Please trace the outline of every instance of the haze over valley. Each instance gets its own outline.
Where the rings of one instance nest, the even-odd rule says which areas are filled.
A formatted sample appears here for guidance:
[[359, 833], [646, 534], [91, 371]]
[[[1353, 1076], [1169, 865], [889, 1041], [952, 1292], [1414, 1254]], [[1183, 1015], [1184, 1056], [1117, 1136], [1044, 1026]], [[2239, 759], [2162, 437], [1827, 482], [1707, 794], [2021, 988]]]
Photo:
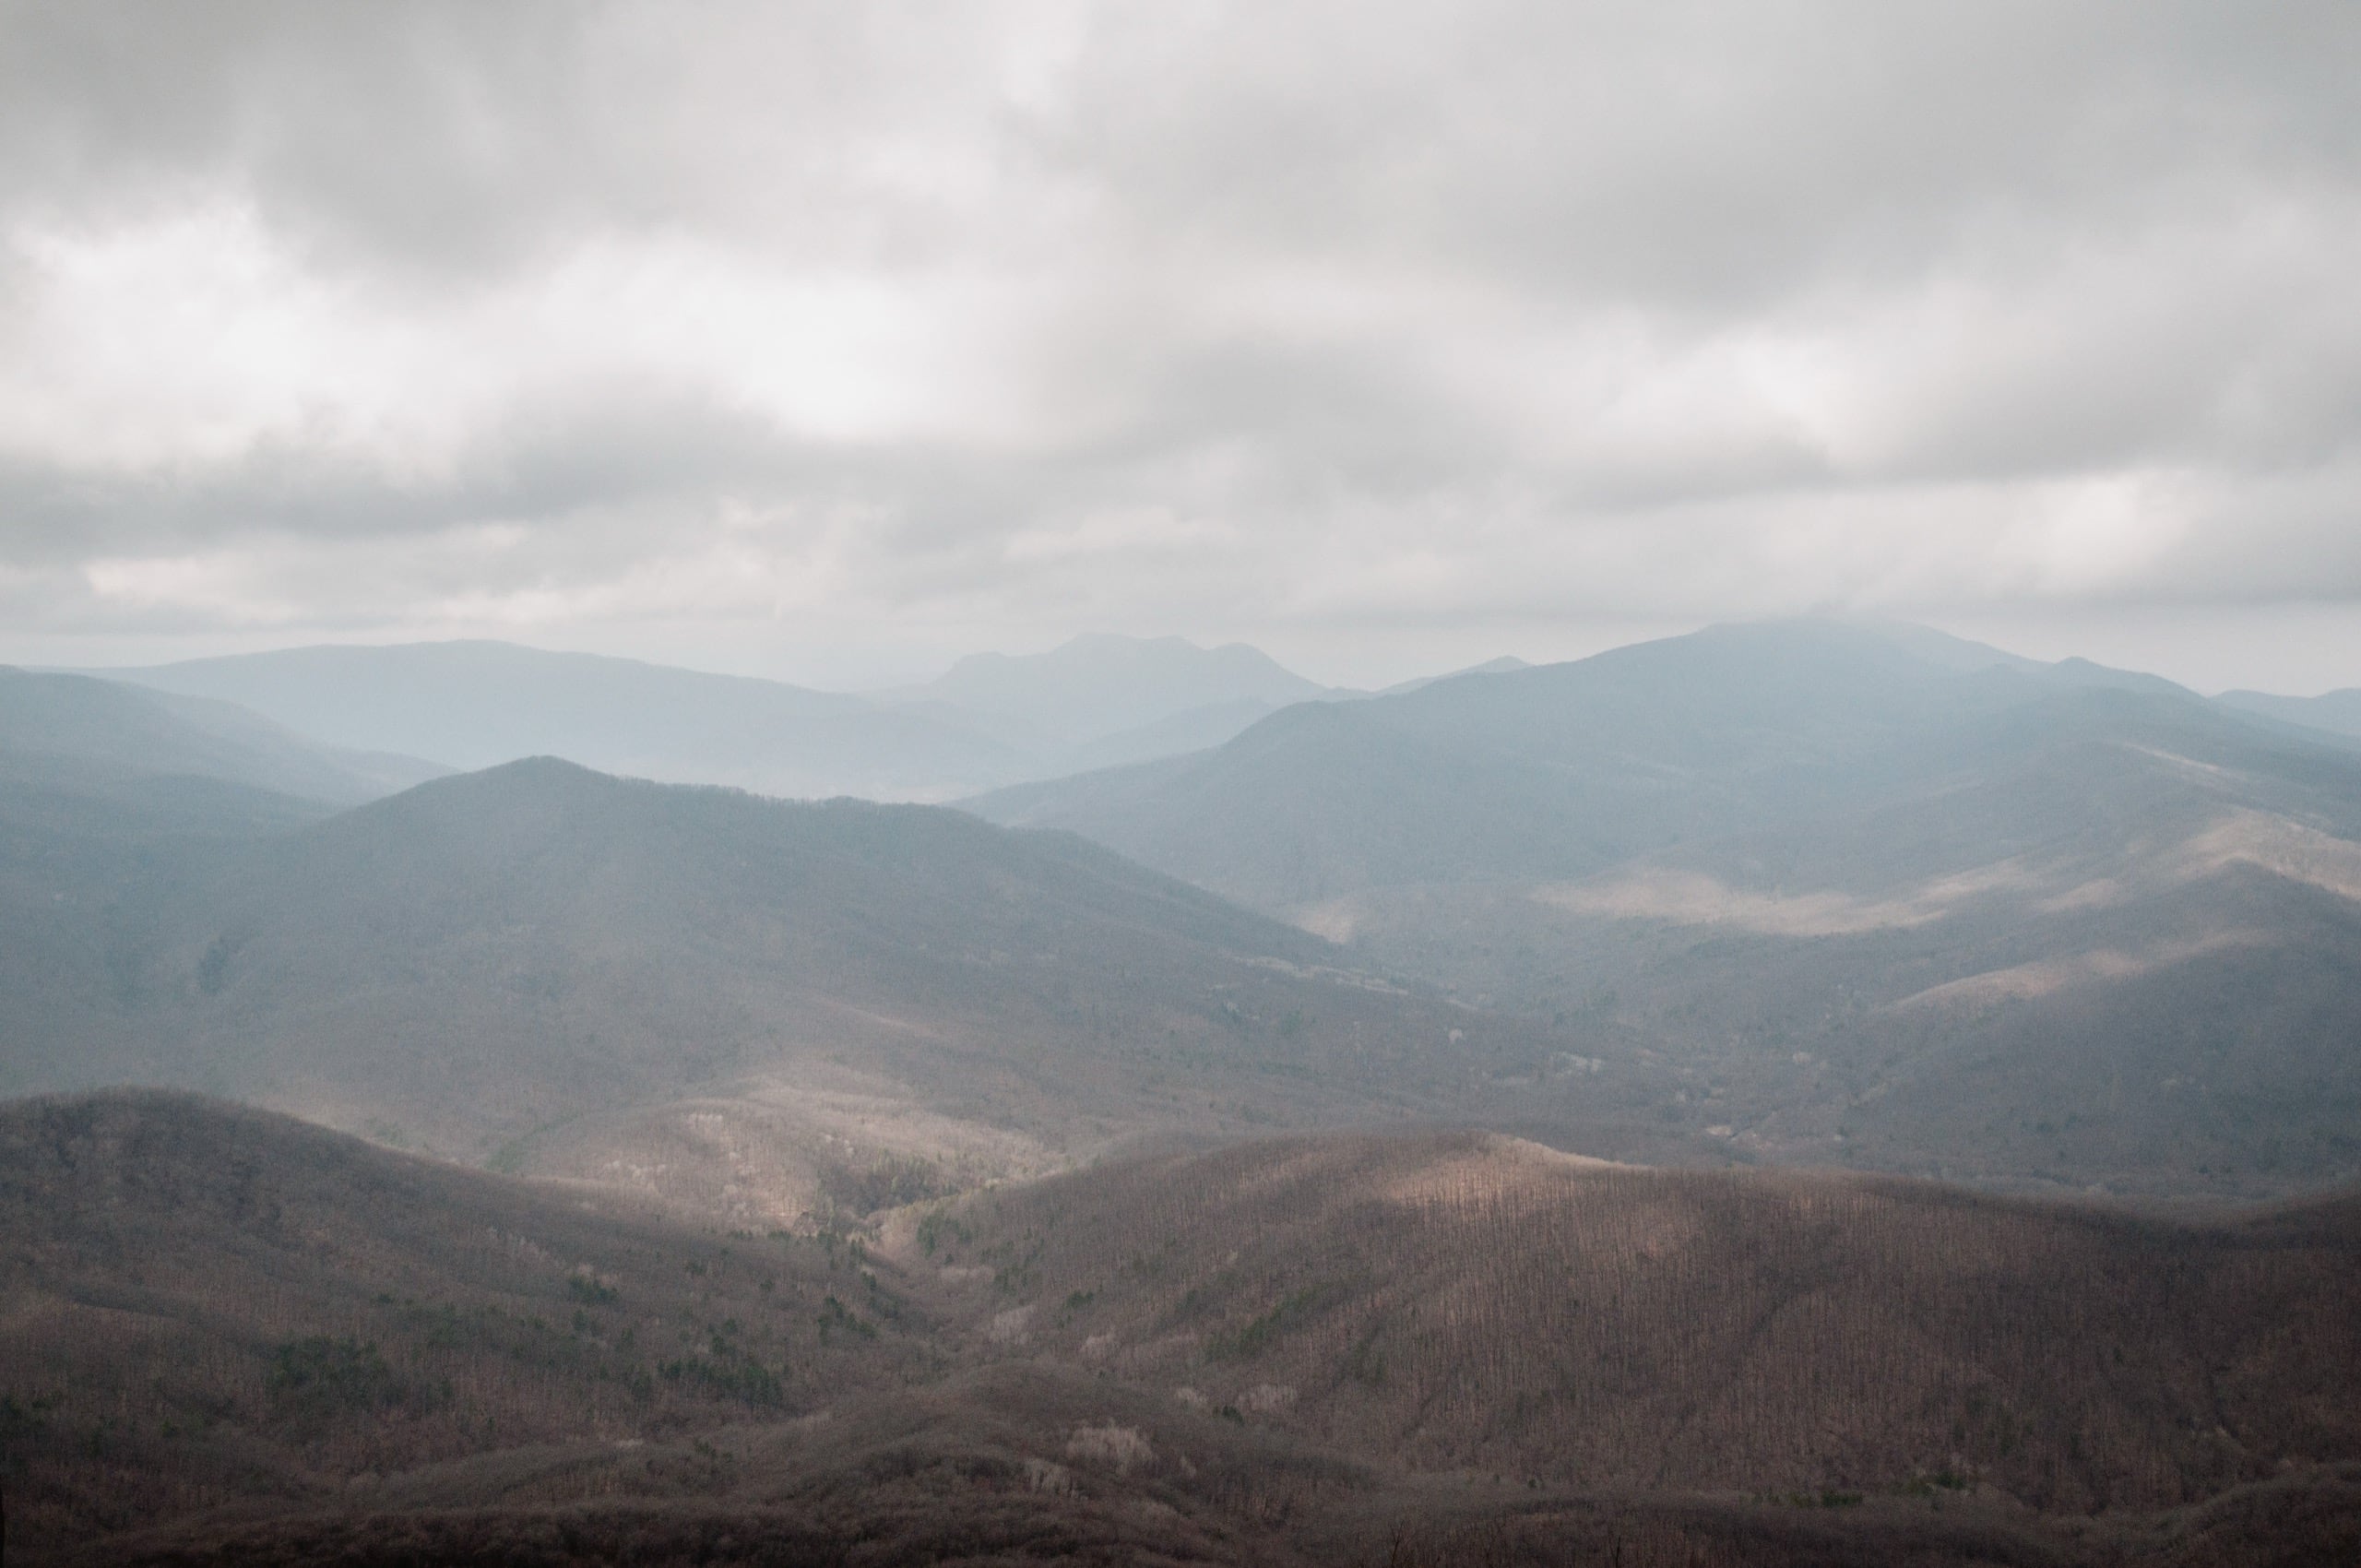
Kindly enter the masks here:
[[2361, 15], [2348, 5], [1901, 7], [1840, 1], [1119, 7], [1081, 0], [840, 6], [0, 0], [0, 1554], [16, 1563], [167, 1568], [2298, 1568], [2361, 1561]]

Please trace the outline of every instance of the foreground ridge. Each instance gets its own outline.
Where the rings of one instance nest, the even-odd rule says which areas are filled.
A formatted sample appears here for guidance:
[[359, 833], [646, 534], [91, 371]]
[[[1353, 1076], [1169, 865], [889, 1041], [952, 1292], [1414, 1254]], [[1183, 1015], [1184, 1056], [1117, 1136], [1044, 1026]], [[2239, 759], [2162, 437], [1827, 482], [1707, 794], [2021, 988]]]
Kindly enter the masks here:
[[583, 1189], [519, 1182], [398, 1155], [278, 1116], [176, 1094], [120, 1092], [18, 1102], [0, 1111], [7, 1314], [0, 1379], [16, 1543], [29, 1561], [425, 1562], [1000, 1561], [1857, 1562], [2307, 1561], [2361, 1528], [2359, 1206], [2350, 1196], [2195, 1223], [1987, 1197], [1891, 1178], [1673, 1172], [1584, 1160], [1498, 1134], [1324, 1135], [1133, 1161], [894, 1212], [874, 1229], [726, 1237], [686, 1229]]

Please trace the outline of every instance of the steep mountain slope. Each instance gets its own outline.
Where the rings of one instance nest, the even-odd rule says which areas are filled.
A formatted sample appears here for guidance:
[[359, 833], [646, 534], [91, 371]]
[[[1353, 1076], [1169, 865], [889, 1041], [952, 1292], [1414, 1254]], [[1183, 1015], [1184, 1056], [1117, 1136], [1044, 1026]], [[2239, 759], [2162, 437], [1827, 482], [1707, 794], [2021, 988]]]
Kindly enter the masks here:
[[1333, 968], [1328, 944], [1063, 836], [1011, 833], [938, 808], [770, 802], [731, 791], [627, 782], [542, 759], [446, 780], [117, 891], [101, 935], [106, 984], [74, 1033], [47, 1033], [8, 1017], [10, 1082], [22, 1089], [124, 1081], [185, 1085], [263, 1100], [331, 1123], [516, 1168], [639, 1185], [692, 1206], [774, 1222], [831, 1200], [863, 1208], [891, 1196], [1048, 1168], [1127, 1137], [1466, 1110], [1514, 1096], [1494, 1077], [1548, 1059], [1548, 1037]]
[[2350, 1201], [2189, 1227], [1844, 1179], [1681, 1176], [1592, 1165], [1481, 1135], [1304, 1140], [1104, 1169], [896, 1217], [896, 1244], [835, 1230], [761, 1237], [688, 1231], [562, 1190], [430, 1164], [267, 1114], [170, 1095], [113, 1094], [0, 1106], [0, 1461], [7, 1474], [11, 1560], [116, 1564], [1084, 1562], [1729, 1564], [2212, 1564], [2335, 1561], [2361, 1524], [2355, 1411], [2356, 1226]]
[[1753, 1158], [1851, 1162], [1991, 1181], [2264, 1192], [2361, 1174], [2361, 1068], [2344, 1048], [2361, 1019], [2361, 758], [2283, 726], [2249, 721], [2158, 680], [2074, 663], [2045, 667], [1922, 633], [1810, 624], [1726, 628], [1562, 666], [1442, 682], [1402, 697], [1282, 713], [1208, 754], [996, 793], [972, 804], [995, 820], [1062, 826], [1341, 941], [1358, 959], [1585, 1034], [1584, 1055], [1652, 1050], [1686, 1078], [1675, 1121]]

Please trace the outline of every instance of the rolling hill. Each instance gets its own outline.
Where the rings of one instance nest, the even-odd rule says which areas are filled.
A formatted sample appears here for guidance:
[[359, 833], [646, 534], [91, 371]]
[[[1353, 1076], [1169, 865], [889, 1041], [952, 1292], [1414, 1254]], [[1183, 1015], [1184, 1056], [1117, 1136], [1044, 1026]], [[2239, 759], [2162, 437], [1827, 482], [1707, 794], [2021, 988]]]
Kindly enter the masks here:
[[2187, 1224], [1848, 1177], [1680, 1174], [1598, 1165], [1483, 1134], [1292, 1138], [1197, 1156], [1149, 1158], [893, 1215], [881, 1228], [764, 1236], [691, 1230], [577, 1190], [451, 1169], [255, 1111], [173, 1095], [111, 1093], [0, 1106], [0, 1461], [7, 1472], [11, 1561], [108, 1564], [1083, 1562], [1241, 1563], [2015, 1564], [2180, 1567], [2332, 1561], [2361, 1538], [2355, 1291], [2361, 1237], [2351, 1198]]
[[2263, 1194], [2361, 1173], [2361, 1075], [2346, 1045], [2361, 1023], [2361, 757], [2152, 679], [2073, 662], [2050, 667], [1912, 630], [1789, 624], [1723, 628], [1562, 665], [1439, 682], [1395, 698], [1281, 712], [1215, 752], [1005, 790], [970, 803], [993, 821], [1060, 826], [1340, 941], [1358, 962], [1444, 985], [1461, 998], [1590, 1032], [1597, 1052], [1652, 1051], [1685, 1077], [1678, 1120], [1751, 1158], [1859, 1164], [1991, 1182]]

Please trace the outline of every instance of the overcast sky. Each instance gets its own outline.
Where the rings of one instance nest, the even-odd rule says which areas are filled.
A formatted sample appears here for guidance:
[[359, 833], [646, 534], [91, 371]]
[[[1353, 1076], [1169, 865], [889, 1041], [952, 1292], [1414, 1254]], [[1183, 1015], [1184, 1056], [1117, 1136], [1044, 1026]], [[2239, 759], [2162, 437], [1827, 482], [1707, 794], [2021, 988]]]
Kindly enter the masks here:
[[0, 657], [85, 664], [312, 641], [481, 635], [848, 684], [917, 677], [970, 648], [1033, 649], [1091, 628], [1256, 641], [1318, 677], [1370, 682], [1508, 651], [1546, 659], [1717, 618], [1840, 610], [1926, 619], [2048, 654], [2084, 650], [2210, 684], [2361, 685], [2361, 6], [2264, 4], [1545, 3], [789, 5], [0, 3]]

